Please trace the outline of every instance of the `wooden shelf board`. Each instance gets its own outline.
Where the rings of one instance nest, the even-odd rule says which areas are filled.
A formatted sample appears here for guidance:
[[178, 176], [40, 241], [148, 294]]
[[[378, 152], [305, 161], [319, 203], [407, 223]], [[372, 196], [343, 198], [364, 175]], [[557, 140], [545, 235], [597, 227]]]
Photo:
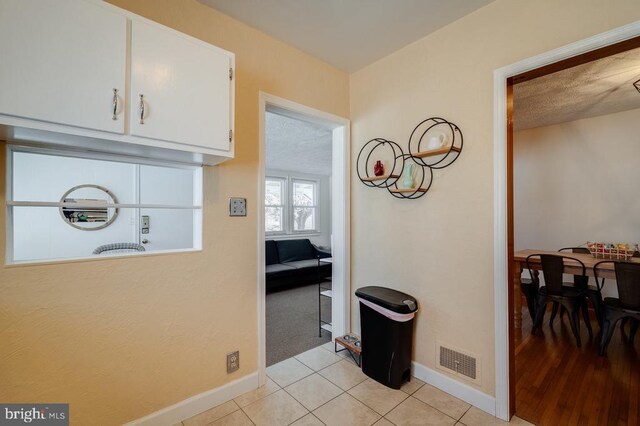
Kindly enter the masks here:
[[366, 182], [371, 182], [375, 181], [384, 180], [391, 178], [399, 178], [400, 176], [401, 175], [392, 174], [388, 174], [386, 175], [378, 176], [374, 176], [361, 179]]
[[413, 155], [415, 157], [421, 158], [439, 155], [447, 154], [451, 148], [451, 151], [460, 152], [460, 148], [453, 146], [454, 147], [449, 146], [445, 146], [440, 148], [424, 151], [419, 152]]
[[389, 189], [390, 192], [395, 193], [402, 193], [427, 192], [427, 189], [421, 188], [402, 188], [398, 189]]

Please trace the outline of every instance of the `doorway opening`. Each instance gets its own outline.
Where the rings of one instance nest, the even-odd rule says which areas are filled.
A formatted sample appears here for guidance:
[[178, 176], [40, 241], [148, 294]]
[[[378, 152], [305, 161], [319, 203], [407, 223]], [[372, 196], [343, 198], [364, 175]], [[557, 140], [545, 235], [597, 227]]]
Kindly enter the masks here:
[[331, 358], [332, 337], [346, 333], [349, 329], [349, 120], [266, 94], [261, 93], [259, 106], [260, 122], [260, 152], [258, 192], [259, 201], [258, 212], [258, 299], [259, 365], [261, 384], [265, 383], [267, 367], [295, 363], [314, 363], [321, 354]]
[[[545, 123], [538, 119], [537, 129], [523, 133], [514, 130], [514, 102], [527, 103], [526, 97], [517, 93], [519, 88], [562, 77], [563, 73], [575, 73], [585, 68], [604, 69], [602, 60], [612, 63], [629, 56], [627, 52], [640, 48], [640, 25], [636, 23], [564, 47], [498, 70], [494, 73], [495, 103], [495, 177], [495, 241], [494, 254], [496, 321], [496, 416], [506, 420], [515, 414], [543, 424], [559, 424], [593, 415], [635, 416], [640, 415], [629, 401], [636, 397], [623, 382], [617, 391], [618, 402], [614, 403], [604, 397], [606, 391], [602, 388], [602, 399], [594, 398], [594, 381], [608, 379], [602, 375], [603, 368], [614, 360], [598, 357], [597, 344], [600, 340], [600, 329], [593, 311], [590, 315], [594, 336], [590, 341], [585, 328], [586, 317], [582, 325], [584, 343], [580, 349], [571, 347], [572, 359], [562, 356], [554, 358], [557, 366], [563, 367], [563, 371], [553, 371], [546, 356], [552, 348], [568, 350], [567, 341], [574, 339], [567, 317], [563, 322], [556, 317], [555, 327], [549, 324], [550, 313], [546, 314], [544, 329], [531, 337], [531, 321], [520, 291], [521, 277], [529, 276], [526, 267], [523, 275], [522, 244], [537, 244], [541, 247], [525, 247], [534, 251], [554, 251], [567, 246], [578, 246], [598, 238], [599, 229], [592, 228], [584, 239], [571, 235], [568, 242], [527, 242], [522, 226], [535, 226], [540, 235], [553, 223], [553, 218], [543, 221], [528, 217], [523, 209], [526, 204], [517, 196], [525, 194], [526, 181], [521, 174], [528, 170], [522, 162], [526, 147], [513, 148], [534, 134], [548, 135], [562, 127], [576, 129], [593, 126], [604, 119], [596, 113], [589, 116], [594, 108], [574, 109], [567, 115], [568, 119]], [[538, 378], [547, 377], [550, 381], [544, 391], [536, 392], [525, 386], [526, 373], [534, 363]], [[537, 191], [542, 199], [534, 209], [544, 209], [548, 203], [559, 203], [550, 199], [567, 193], [564, 183], [556, 182], [554, 194]], [[591, 103], [602, 105], [610, 101], [616, 88], [603, 89], [604, 95]], [[533, 418], [527, 404], [545, 407], [544, 418]], [[536, 344], [542, 344], [544, 356], [534, 356], [535, 361], [519, 356], [534, 351]], [[552, 166], [554, 172], [559, 171], [554, 157], [536, 172]], [[575, 169], [576, 163], [582, 161], [574, 155], [564, 169]], [[587, 163], [580, 165], [590, 171], [598, 168], [600, 157], [591, 165]], [[542, 399], [544, 393], [553, 394], [556, 405]], [[616, 413], [603, 409], [603, 404], [620, 408]], [[597, 80], [600, 85], [612, 84], [610, 80], [604, 78]], [[553, 377], [564, 376], [565, 381], [553, 383]], [[608, 176], [616, 176], [617, 169], [609, 169]], [[591, 199], [587, 194], [582, 204], [586, 207]], [[588, 264], [591, 254], [582, 254]], [[567, 147], [563, 144], [557, 143], [554, 148]], [[635, 91], [632, 80], [628, 87]], [[571, 100], [572, 95], [568, 92], [565, 98]], [[553, 215], [552, 209], [544, 213]], [[544, 285], [543, 278], [537, 283]], [[583, 215], [588, 218], [589, 210]], [[565, 128], [564, 139], [568, 137]]]

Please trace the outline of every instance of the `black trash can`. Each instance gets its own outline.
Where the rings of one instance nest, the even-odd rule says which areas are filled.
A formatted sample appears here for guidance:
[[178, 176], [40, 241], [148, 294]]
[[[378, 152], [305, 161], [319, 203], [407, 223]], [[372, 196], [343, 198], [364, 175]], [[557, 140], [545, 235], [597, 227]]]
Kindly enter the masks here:
[[411, 374], [411, 359], [413, 340], [413, 326], [415, 313], [418, 308], [416, 299], [409, 295], [389, 288], [374, 286], [359, 288], [355, 293], [359, 300], [360, 304], [361, 338], [362, 346], [362, 371], [368, 376], [382, 384], [394, 389], [399, 389], [404, 382], [410, 380]]

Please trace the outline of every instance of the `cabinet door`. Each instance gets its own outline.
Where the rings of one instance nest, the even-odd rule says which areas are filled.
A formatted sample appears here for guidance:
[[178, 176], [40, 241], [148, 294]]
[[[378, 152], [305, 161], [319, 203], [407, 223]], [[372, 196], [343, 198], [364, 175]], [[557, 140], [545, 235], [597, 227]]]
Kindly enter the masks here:
[[[124, 111], [123, 104], [125, 96], [127, 19], [99, 4], [80, 0], [0, 0], [0, 56], [2, 63], [0, 70], [0, 114], [117, 133], [124, 133]], [[115, 121], [113, 117], [114, 88], [118, 90], [118, 101]]]
[[229, 77], [230, 57], [224, 52], [167, 29], [140, 21], [134, 21], [132, 25], [131, 130], [132, 135], [222, 150], [229, 150], [230, 110], [230, 81]]

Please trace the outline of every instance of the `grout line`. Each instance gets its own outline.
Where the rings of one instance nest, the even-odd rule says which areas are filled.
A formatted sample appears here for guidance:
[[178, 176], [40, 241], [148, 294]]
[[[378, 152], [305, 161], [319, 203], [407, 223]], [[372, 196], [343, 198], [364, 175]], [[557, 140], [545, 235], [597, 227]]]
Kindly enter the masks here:
[[464, 417], [465, 413], [466, 415], [468, 411], [469, 412], [473, 406], [474, 405], [469, 404], [470, 406], [463, 414], [458, 420], [459, 422], [461, 418]]
[[[310, 410], [300, 401], [295, 398], [295, 396], [290, 393], [285, 389], [283, 388], [284, 391], [307, 411], [307, 414], [312, 412]], [[297, 421], [298, 419], [294, 420]]]
[[[313, 414], [313, 412], [326, 405], [332, 401], [336, 399], [344, 394], [348, 393], [344, 391], [343, 392], [336, 396], [337, 397], [332, 398], [312, 411], [311, 410], [311, 414]], [[366, 405], [364, 406], [368, 408], [370, 408], [366, 406]], [[316, 417], [318, 416], [313, 415]], [[351, 396], [350, 394], [349, 396]], [[324, 422], [323, 423], [324, 425]]]
[[[394, 406], [384, 414], [379, 413], [374, 409], [373, 408], [368, 406], [364, 401], [359, 401], [361, 402], [366, 406], [373, 410], [375, 412], [379, 414], [383, 417], [384, 417], [400, 405], [404, 402], [412, 396], [410, 396], [403, 392], [403, 394], [407, 396], [406, 398], [402, 399], [399, 403]], [[355, 398], [359, 400], [358, 398], [352, 395]]]
[[[384, 416], [381, 418], [383, 419], [395, 426], [397, 426], [397, 425]], [[377, 423], [381, 420], [379, 420], [375, 423]], [[375, 425], [376, 424], [372, 425], [375, 426]]]
[[321, 423], [321, 424], [326, 426], [326, 423], [325, 423], [314, 414], [312, 413], [314, 412], [309, 413]]
[[[409, 396], [412, 397], [418, 401], [419, 401], [425, 404], [431, 408], [439, 412], [447, 417], [459, 422], [459, 419], [457, 419], [448, 414], [432, 405], [415, 397], [411, 395]], [[466, 412], [473, 406], [470, 406], [462, 415], [460, 418], [462, 418]]]
[[245, 412], [243, 408], [240, 408], [240, 409], [250, 421], [254, 426], [257, 425], [253, 421], [248, 414], [248, 413]]

